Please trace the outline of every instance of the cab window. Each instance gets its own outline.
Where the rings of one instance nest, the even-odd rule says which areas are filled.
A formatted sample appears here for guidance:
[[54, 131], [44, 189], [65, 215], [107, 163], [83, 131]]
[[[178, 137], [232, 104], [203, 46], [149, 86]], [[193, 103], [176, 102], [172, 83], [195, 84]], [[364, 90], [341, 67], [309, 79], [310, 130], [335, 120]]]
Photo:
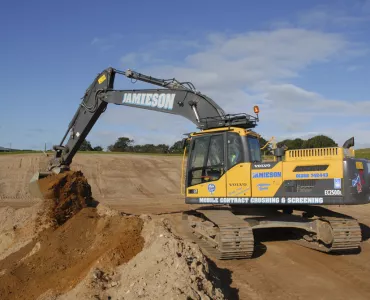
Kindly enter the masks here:
[[248, 136], [250, 137], [247, 137], [247, 141], [249, 150], [250, 160], [252, 162], [261, 162], [261, 153], [259, 141], [257, 138]]
[[222, 134], [220, 135], [215, 135], [211, 136], [199, 137], [194, 139], [192, 149], [188, 182], [189, 186], [201, 183], [213, 181], [218, 180], [224, 173], [224, 138]]
[[228, 133], [227, 136], [227, 149], [228, 165], [228, 169], [232, 168], [233, 166], [244, 161], [243, 156], [243, 147], [241, 138], [238, 134], [234, 133]]

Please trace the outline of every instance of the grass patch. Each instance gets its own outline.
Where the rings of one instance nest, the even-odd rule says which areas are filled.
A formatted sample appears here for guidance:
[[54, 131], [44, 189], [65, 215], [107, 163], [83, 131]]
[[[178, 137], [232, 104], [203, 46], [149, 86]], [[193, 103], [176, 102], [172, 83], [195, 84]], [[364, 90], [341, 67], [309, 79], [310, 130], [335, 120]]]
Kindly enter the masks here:
[[95, 151], [79, 151], [76, 153], [81, 154], [111, 154], [130, 155], [141, 155], [160, 156], [181, 156], [184, 154], [180, 153], [151, 153], [133, 152], [113, 152]]
[[[40, 153], [40, 154], [44, 152], [42, 151], [38, 151], [26, 150], [24, 151], [18, 151], [4, 152], [0, 152], [0, 155], [5, 155], [20, 154], [26, 154], [33, 153], [35, 154]], [[49, 153], [53, 153], [51, 152], [46, 152]]]
[[365, 148], [367, 149], [362, 149], [356, 150], [355, 155], [358, 158], [362, 158], [369, 159], [370, 161], [370, 148]]
[[[110, 154], [131, 155], [140, 155], [161, 156], [181, 156], [184, 154], [182, 153], [150, 153], [130, 152], [114, 152], [94, 151], [78, 151], [77, 154]], [[41, 151], [30, 151], [26, 150], [28, 151], [18, 151], [4, 152], [0, 152], [0, 155], [24, 154], [42, 154], [45, 152]], [[53, 154], [54, 152], [52, 151], [48, 151], [47, 154]]]

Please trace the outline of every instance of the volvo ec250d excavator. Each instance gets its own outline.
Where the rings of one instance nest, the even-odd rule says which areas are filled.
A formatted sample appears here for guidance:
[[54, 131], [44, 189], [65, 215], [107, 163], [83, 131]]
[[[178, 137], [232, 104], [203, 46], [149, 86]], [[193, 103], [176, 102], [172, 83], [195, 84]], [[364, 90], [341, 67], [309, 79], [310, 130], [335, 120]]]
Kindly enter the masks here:
[[[55, 154], [45, 171], [37, 173], [31, 180], [30, 189], [33, 194], [39, 195], [38, 180], [52, 173], [58, 173], [69, 170], [74, 156], [99, 117], [106, 109], [109, 103], [179, 115], [188, 119], [196, 125], [198, 132], [191, 133], [183, 139], [184, 153], [182, 185], [186, 203], [199, 205], [195, 210], [184, 212], [183, 219], [190, 235], [205, 251], [219, 259], [251, 258], [255, 250], [254, 231], [263, 228], [285, 228], [293, 233], [292, 240], [304, 246], [325, 252], [340, 252], [359, 248], [362, 238], [361, 231], [358, 221], [348, 216], [336, 213], [324, 207], [330, 205], [355, 205], [368, 204], [370, 200], [370, 161], [354, 158], [354, 138], [350, 139], [341, 147], [294, 150], [274, 149], [274, 161], [262, 161], [258, 134], [254, 130], [259, 120], [259, 106], [254, 107], [255, 116], [243, 113], [235, 114], [226, 114], [212, 99], [196, 90], [191, 82], [180, 82], [175, 79], [163, 80], [144, 75], [131, 70], [121, 71], [109, 67], [97, 76], [86, 92], [59, 145], [54, 146]], [[156, 89], [122, 90], [114, 90], [114, 83], [116, 75], [123, 75], [129, 78], [152, 84], [161, 87]]]

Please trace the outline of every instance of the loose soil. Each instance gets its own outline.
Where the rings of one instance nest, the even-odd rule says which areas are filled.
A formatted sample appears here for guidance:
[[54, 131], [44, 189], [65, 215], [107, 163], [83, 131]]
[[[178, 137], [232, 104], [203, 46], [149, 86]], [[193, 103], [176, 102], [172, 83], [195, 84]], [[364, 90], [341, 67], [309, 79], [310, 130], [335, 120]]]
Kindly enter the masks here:
[[156, 218], [144, 217], [145, 223], [142, 233], [145, 243], [143, 250], [126, 264], [122, 264], [110, 272], [102, 272], [100, 268], [94, 270], [75, 288], [56, 299], [90, 299], [94, 297], [98, 299], [149, 299], [153, 300], [172, 299], [181, 299], [185, 300], [192, 299], [202, 300], [211, 299], [236, 299], [232, 296], [234, 291], [228, 287], [227, 282], [223, 282], [224, 271], [212, 265], [195, 244], [186, 242], [172, 232], [172, 228], [167, 218]]
[[142, 227], [142, 220], [136, 217], [125, 217], [118, 216], [106, 218], [99, 216], [94, 208], [84, 208], [66, 223], [56, 229], [50, 228], [40, 234], [29, 244], [0, 262], [1, 277], [0, 292], [0, 299], [34, 299], [50, 289], [57, 293], [64, 292], [80, 282], [98, 259], [104, 259], [106, 268], [117, 266], [129, 260], [142, 250], [144, 241], [140, 234]]
[[[137, 299], [145, 296], [151, 299], [177, 298], [186, 299], [224, 299], [223, 290], [228, 291], [217, 282], [217, 271], [210, 271], [207, 260], [196, 245], [187, 244], [173, 234], [168, 220], [163, 219], [154, 221], [148, 216], [142, 217], [123, 215], [93, 200], [89, 183], [81, 171], [71, 171], [61, 174], [51, 175], [39, 181], [39, 188], [45, 198], [38, 207], [38, 213], [34, 215], [33, 221], [34, 237], [22, 246], [15, 249], [9, 246], [0, 263], [0, 299], [52, 299], [89, 298], [94, 297], [100, 299], [120, 296], [124, 293], [126, 299]], [[14, 211], [7, 207], [5, 211], [8, 221]], [[17, 234], [12, 235], [13, 240], [19, 238]], [[144, 232], [142, 233], [144, 219], [146, 224]]]
[[45, 208], [48, 212], [51, 221], [58, 226], [61, 225], [83, 208], [88, 207], [96, 207], [97, 203], [92, 197], [91, 188], [86, 179], [81, 171], [70, 171], [59, 174], [53, 174], [39, 180], [38, 182], [41, 193], [44, 195], [45, 201]]

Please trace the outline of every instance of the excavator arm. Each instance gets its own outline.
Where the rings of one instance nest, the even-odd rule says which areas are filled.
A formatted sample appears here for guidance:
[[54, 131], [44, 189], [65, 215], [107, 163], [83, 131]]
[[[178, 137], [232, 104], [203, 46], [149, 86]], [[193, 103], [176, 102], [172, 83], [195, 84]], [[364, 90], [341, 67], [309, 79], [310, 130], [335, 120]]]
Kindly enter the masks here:
[[[68, 170], [74, 156], [100, 116], [106, 109], [108, 104], [122, 105], [178, 115], [185, 117], [196, 125], [200, 129], [207, 129], [217, 127], [237, 125], [249, 128], [255, 127], [259, 118], [244, 114], [231, 115], [226, 113], [214, 101], [205, 95], [197, 91], [192, 83], [188, 82], [180, 82], [175, 79], [160, 79], [148, 76], [131, 70], [121, 71], [112, 68], [108, 68], [99, 74], [87, 89], [77, 110], [68, 127], [66, 132], [59, 145], [54, 145], [55, 155], [50, 161], [47, 172], [39, 174], [38, 178], [47, 176], [51, 172], [58, 173]], [[114, 89], [114, 83], [117, 75], [123, 75], [133, 80], [137, 80], [152, 84], [161, 87], [157, 89], [117, 90]]]

